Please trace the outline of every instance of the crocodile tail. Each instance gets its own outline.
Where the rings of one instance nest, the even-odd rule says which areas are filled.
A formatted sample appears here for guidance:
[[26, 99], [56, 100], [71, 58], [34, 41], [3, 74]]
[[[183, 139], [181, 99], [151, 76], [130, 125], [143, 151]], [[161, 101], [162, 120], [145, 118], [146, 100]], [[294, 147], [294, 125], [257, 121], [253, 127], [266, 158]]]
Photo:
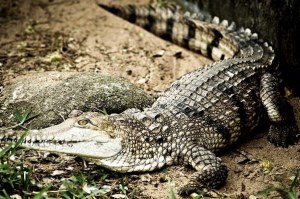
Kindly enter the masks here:
[[171, 5], [164, 7], [157, 7], [150, 5], [145, 5], [141, 6], [131, 5], [122, 6], [118, 5], [107, 5], [99, 4], [100, 7], [122, 18], [143, 28], [164, 39], [201, 54], [210, 58], [216, 61], [233, 57], [240, 50], [239, 45], [229, 33], [235, 30], [234, 24], [230, 24], [225, 20], [220, 23], [218, 18], [212, 18], [204, 14], [200, 13], [193, 15], [187, 13], [183, 14], [177, 6]]

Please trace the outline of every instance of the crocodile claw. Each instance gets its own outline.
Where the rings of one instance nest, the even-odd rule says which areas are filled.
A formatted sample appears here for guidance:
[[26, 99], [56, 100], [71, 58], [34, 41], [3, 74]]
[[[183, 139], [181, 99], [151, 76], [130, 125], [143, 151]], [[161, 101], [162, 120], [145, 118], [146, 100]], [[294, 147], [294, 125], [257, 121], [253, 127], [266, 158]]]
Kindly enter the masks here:
[[298, 127], [296, 125], [284, 124], [272, 124], [269, 131], [268, 138], [269, 141], [276, 146], [278, 146], [286, 148], [290, 145], [291, 145], [295, 144], [298, 140], [300, 136]]
[[188, 184], [184, 186], [180, 188], [179, 187], [178, 194], [182, 196], [187, 196], [193, 193], [195, 193], [199, 192], [199, 190], [203, 189], [203, 187], [199, 185], [199, 186], [194, 185], [190, 185]]
[[211, 168], [195, 172], [192, 177], [188, 184], [184, 185], [183, 187], [179, 188], [178, 193], [180, 195], [189, 195], [193, 193], [198, 193], [196, 192], [202, 191], [206, 188], [210, 189], [212, 188], [214, 189], [219, 188], [223, 185], [227, 178], [228, 174], [228, 170], [226, 166], [222, 164], [220, 164], [215, 167], [211, 166]]

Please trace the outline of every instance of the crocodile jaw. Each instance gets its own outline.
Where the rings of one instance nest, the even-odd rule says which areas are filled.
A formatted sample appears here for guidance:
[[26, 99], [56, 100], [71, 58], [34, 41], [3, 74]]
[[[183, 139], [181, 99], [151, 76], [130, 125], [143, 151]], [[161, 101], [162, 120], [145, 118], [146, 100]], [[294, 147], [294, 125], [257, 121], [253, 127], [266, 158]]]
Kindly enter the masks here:
[[[57, 140], [51, 139], [51, 140], [28, 142], [29, 141], [23, 142], [21, 146], [24, 147], [38, 150], [42, 150], [60, 153], [64, 153], [76, 155], [84, 157], [102, 159], [114, 156], [122, 149], [121, 144], [121, 138], [111, 139], [105, 134], [98, 131], [93, 130], [89, 129], [83, 129], [76, 127], [74, 127], [69, 130], [60, 134], [61, 138], [65, 137], [68, 139], [61, 139]], [[36, 131], [39, 135], [43, 134], [43, 131]]]
[[[21, 144], [22, 147], [27, 148], [54, 152], [71, 154], [89, 158], [104, 159], [115, 155], [122, 150], [121, 141], [121, 137], [117, 136], [113, 137], [107, 132], [96, 125], [94, 128], [86, 128], [80, 127], [76, 125], [77, 121], [85, 117], [79, 116], [81, 117], [70, 118], [58, 125], [52, 126], [44, 129], [38, 130], [32, 130], [28, 131], [26, 136]], [[24, 132], [16, 131], [11, 131], [9, 132], [0, 132], [0, 143], [14, 142], [21, 138]], [[102, 119], [102, 115], [93, 115], [98, 119]], [[87, 117], [91, 118], [91, 114]]]

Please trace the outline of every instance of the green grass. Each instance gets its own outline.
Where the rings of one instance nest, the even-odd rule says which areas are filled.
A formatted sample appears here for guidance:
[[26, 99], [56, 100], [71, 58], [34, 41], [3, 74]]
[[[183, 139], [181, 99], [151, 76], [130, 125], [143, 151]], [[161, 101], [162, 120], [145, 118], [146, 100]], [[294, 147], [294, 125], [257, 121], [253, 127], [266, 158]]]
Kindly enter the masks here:
[[[24, 131], [24, 134], [14, 143], [10, 143], [3, 147], [0, 152], [0, 198], [10, 198], [9, 194], [14, 193], [14, 194], [23, 195], [23, 193], [37, 188], [35, 184], [33, 183], [32, 178], [32, 170], [24, 165], [24, 154], [23, 149], [20, 148], [20, 145], [24, 139], [28, 131]], [[30, 108], [26, 108], [23, 112], [16, 108], [15, 114], [16, 120], [19, 122], [15, 125], [7, 128], [8, 129], [12, 129], [17, 127], [21, 127], [26, 129], [23, 124], [37, 116], [38, 114], [32, 112]], [[35, 198], [39, 198], [38, 195], [42, 193], [38, 193]]]
[[168, 0], [157, 0], [157, 3], [159, 7], [164, 7], [168, 4]]
[[101, 188], [97, 187], [97, 185], [88, 185], [86, 176], [82, 175], [84, 174], [78, 174], [80, 175], [70, 177], [68, 180], [63, 181], [61, 188], [60, 186], [60, 191], [58, 194], [64, 198], [70, 199], [73, 198], [83, 198], [100, 197], [104, 197], [106, 193], [108, 193], [110, 189], [108, 188], [110, 187], [105, 187], [105, 186]]
[[[14, 190], [20, 190], [27, 191], [31, 189], [34, 185], [31, 181], [31, 177], [32, 171], [26, 167], [25, 167], [23, 163], [24, 159], [22, 150], [19, 146], [26, 134], [26, 131], [23, 136], [15, 143], [11, 143], [5, 146], [0, 152], [0, 192], [2, 192], [3, 193], [1, 197], [7, 198], [7, 193], [11, 193]], [[20, 195], [21, 193], [16, 192]]]
[[24, 163], [24, 150], [19, 146], [26, 133], [24, 133], [24, 136], [15, 143], [6, 145], [0, 152], [0, 199], [9, 199], [11, 195], [17, 194], [22, 198], [32, 198], [36, 199], [41, 198], [64, 198], [68, 199], [79, 198], [109, 198], [110, 195], [115, 194], [121, 194], [127, 198], [134, 198], [135, 193], [129, 193], [129, 190], [127, 186], [127, 180], [121, 176], [112, 176], [116, 180], [115, 185], [106, 184], [106, 180], [110, 174], [100, 171], [99, 173], [89, 174], [80, 173], [72, 176], [60, 182], [60, 184], [53, 185], [49, 184], [39, 184], [35, 183], [34, 176], [31, 168], [28, 168]]
[[27, 122], [31, 120], [39, 115], [39, 113], [36, 113], [32, 111], [30, 107], [28, 107], [24, 110], [23, 111], [17, 108], [15, 110], [15, 117], [17, 121], [17, 124], [10, 126], [6, 128], [1, 128], [1, 130], [13, 129], [19, 127], [21, 127], [23, 129], [28, 129], [23, 125]]
[[18, 126], [21, 126], [27, 122], [31, 120], [39, 115], [39, 113], [36, 113], [32, 112], [31, 108], [29, 107], [27, 107], [22, 113], [21, 110], [17, 108], [16, 108], [15, 112], [15, 116], [18, 121]]
[[105, 115], [108, 115], [106, 108], [104, 108], [100, 110], [101, 113]]
[[256, 195], [259, 196], [263, 196], [267, 197], [270, 193], [275, 193], [284, 199], [296, 199], [300, 196], [298, 192], [297, 194], [297, 190], [300, 186], [300, 169], [297, 169], [295, 173], [295, 176], [293, 176], [293, 179], [290, 185], [289, 186], [283, 185], [279, 187], [275, 186], [269, 186], [263, 190], [258, 192]]

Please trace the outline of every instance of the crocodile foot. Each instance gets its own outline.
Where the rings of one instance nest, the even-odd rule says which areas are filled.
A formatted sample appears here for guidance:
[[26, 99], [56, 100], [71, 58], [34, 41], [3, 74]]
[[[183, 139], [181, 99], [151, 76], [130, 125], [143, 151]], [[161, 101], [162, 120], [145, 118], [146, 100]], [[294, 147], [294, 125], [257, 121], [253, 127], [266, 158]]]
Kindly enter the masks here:
[[200, 171], [194, 173], [189, 183], [180, 188], [179, 187], [178, 194], [181, 195], [190, 195], [191, 193], [198, 192], [204, 189], [205, 188], [219, 188], [223, 185], [227, 178], [228, 174], [228, 170], [226, 166], [224, 165], [220, 165], [217, 167], [212, 167], [208, 169]]
[[182, 196], [186, 195], [187, 196], [193, 193], [194, 193], [198, 192], [204, 188], [204, 187], [199, 184], [199, 186], [194, 185], [192, 186], [188, 184], [184, 186], [180, 188], [179, 187], [178, 194]]
[[287, 147], [290, 145], [295, 144], [298, 140], [300, 136], [300, 133], [298, 127], [294, 124], [295, 125], [285, 124], [272, 124], [270, 127], [268, 136], [268, 140], [273, 144], [276, 146]]

